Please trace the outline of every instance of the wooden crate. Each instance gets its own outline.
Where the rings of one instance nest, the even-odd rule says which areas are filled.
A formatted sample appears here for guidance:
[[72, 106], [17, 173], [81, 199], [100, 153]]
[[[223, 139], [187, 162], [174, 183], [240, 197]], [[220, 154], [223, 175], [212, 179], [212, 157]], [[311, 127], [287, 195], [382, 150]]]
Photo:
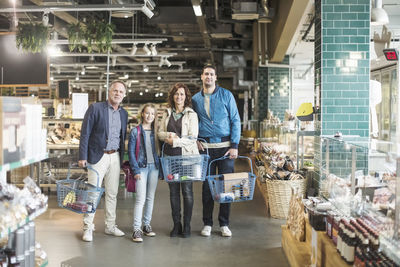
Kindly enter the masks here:
[[10, 182], [13, 184], [23, 184], [23, 179], [25, 179], [25, 177], [30, 176], [30, 166], [25, 166], [23, 167], [17, 168], [10, 171]]
[[38, 95], [39, 98], [44, 99], [50, 99], [51, 97], [51, 89], [49, 88], [39, 88]]
[[29, 96], [29, 88], [27, 87], [16, 87], [15, 90], [15, 96], [19, 97], [28, 96]]
[[311, 247], [305, 242], [300, 242], [295, 239], [290, 232], [286, 225], [281, 225], [282, 234], [282, 238], [281, 240], [283, 249], [291, 267], [299, 267], [310, 266], [311, 260]]

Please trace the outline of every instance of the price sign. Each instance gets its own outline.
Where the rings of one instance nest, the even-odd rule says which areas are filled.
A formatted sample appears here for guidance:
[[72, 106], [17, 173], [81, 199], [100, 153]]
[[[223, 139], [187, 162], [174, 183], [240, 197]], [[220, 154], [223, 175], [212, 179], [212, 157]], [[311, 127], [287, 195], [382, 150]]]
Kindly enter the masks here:
[[398, 54], [396, 49], [392, 48], [390, 49], [384, 49], [383, 51], [386, 58], [386, 60], [391, 61], [397, 61], [398, 59]]

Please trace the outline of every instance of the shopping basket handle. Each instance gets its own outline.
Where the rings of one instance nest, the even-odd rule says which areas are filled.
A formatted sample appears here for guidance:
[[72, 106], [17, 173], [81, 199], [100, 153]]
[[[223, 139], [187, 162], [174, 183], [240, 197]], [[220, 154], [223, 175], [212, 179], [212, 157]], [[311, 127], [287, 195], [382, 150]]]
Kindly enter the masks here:
[[[218, 158], [211, 161], [210, 161], [208, 169], [208, 176], [210, 176], [210, 172], [211, 164], [215, 162], [216, 161], [222, 160], [229, 159], [229, 156], [225, 156]], [[248, 159], [250, 164], [249, 163], [251, 171], [252, 175], [253, 173], [252, 163], [250, 158], [245, 156], [237, 156], [236, 160], [238, 158]]]
[[[164, 157], [164, 148], [166, 144], [164, 141], [162, 148], [162, 149], [161, 153], [162, 151], [161, 157]], [[199, 138], [197, 138], [198, 141], [202, 141], [206, 143], [207, 143], [205, 139]], [[208, 148], [206, 148], [206, 152], [208, 156], [209, 155]]]
[[99, 173], [92, 167], [88, 165], [86, 165], [85, 168], [87, 169], [95, 172], [97, 176], [97, 187], [101, 187], [99, 185]]

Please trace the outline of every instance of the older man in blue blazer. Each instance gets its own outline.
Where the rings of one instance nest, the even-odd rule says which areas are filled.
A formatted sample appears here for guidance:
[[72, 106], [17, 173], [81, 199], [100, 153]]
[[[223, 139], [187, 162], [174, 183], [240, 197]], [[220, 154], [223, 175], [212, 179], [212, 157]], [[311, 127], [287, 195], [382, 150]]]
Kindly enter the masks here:
[[[128, 115], [126, 111], [120, 105], [126, 94], [126, 85], [121, 81], [117, 80], [110, 83], [108, 94], [108, 100], [104, 102], [95, 103], [89, 106], [88, 110], [86, 111], [82, 125], [79, 149], [79, 166], [83, 167], [89, 164], [99, 175], [99, 187], [104, 179], [105, 195], [105, 233], [110, 235], [119, 236], [124, 236], [124, 232], [117, 228], [115, 223], [116, 217], [116, 209], [118, 188], [119, 184], [120, 168], [123, 159]], [[89, 242], [93, 240], [94, 223], [93, 225], [94, 213], [84, 214], [83, 240]], [[97, 174], [93, 171], [89, 170], [88, 175], [88, 181], [90, 184], [97, 185]]]

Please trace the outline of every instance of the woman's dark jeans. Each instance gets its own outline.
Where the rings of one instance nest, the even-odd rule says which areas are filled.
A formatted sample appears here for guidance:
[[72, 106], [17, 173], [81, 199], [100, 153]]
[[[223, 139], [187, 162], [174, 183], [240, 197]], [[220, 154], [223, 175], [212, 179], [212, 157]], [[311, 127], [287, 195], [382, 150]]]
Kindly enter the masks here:
[[170, 193], [170, 200], [172, 212], [172, 216], [174, 224], [181, 222], [181, 204], [180, 189], [182, 189], [184, 211], [183, 214], [183, 221], [185, 225], [189, 225], [191, 220], [193, 207], [193, 184], [190, 180], [185, 182], [177, 183], [169, 183]]

